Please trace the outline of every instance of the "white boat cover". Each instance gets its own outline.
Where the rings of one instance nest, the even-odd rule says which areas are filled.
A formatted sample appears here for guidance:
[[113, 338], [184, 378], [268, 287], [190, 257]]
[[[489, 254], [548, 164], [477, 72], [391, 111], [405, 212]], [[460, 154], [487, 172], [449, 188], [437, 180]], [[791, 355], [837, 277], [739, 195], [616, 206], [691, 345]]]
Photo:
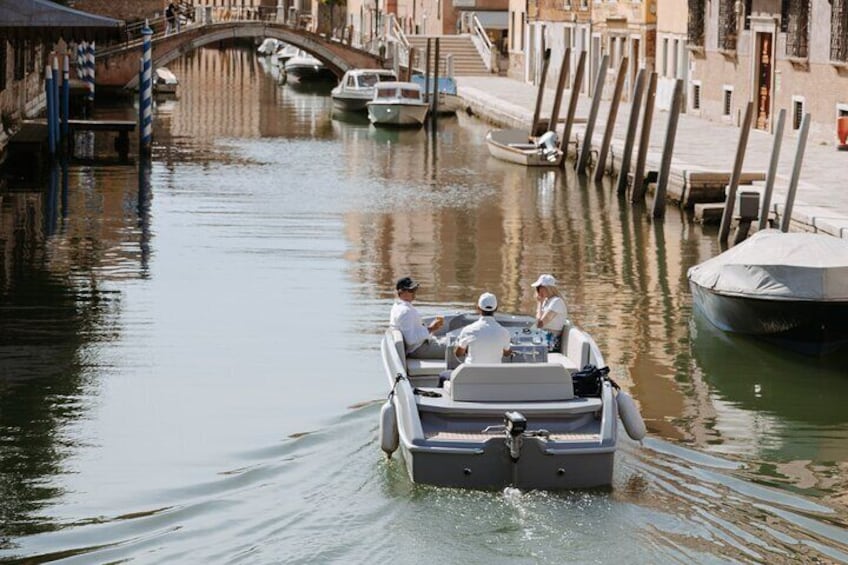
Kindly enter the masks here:
[[786, 233], [771, 229], [760, 231], [741, 243], [717, 256], [689, 269], [688, 276], [693, 283], [722, 295], [740, 296], [770, 300], [793, 300], [835, 302], [848, 301], [848, 241], [831, 236], [811, 233]]

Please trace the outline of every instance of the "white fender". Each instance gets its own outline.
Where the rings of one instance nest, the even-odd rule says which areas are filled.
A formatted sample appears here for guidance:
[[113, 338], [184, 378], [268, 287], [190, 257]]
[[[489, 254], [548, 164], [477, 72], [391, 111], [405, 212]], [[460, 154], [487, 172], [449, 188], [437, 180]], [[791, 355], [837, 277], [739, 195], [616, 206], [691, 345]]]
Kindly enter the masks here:
[[627, 433], [633, 440], [640, 441], [646, 436], [646, 427], [638, 409], [634, 401], [630, 395], [623, 391], [619, 390], [616, 396], [619, 416]]
[[381, 447], [389, 459], [393, 453], [398, 448], [399, 442], [399, 436], [396, 418], [396, 414], [395, 407], [390, 399], [383, 404], [381, 409], [380, 430], [380, 435]]

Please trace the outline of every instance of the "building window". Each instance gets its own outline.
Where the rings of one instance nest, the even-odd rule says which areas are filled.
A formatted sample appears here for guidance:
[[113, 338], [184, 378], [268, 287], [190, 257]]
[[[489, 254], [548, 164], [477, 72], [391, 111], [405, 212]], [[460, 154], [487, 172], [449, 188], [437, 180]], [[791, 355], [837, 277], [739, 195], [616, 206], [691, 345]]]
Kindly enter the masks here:
[[723, 89], [723, 101], [722, 114], [727, 117], [731, 116], [732, 104], [732, 100], [733, 88], [726, 86]]
[[804, 115], [805, 105], [804, 97], [792, 96], [792, 129], [796, 130], [800, 129], [802, 121]]
[[719, 7], [718, 38], [718, 47], [723, 50], [730, 51], [736, 50], [737, 28], [737, 17], [735, 9], [735, 0], [720, 0]]
[[688, 42], [691, 46], [700, 47], [704, 47], [705, 23], [705, 0], [688, 0], [689, 11], [688, 24]]
[[808, 57], [810, 14], [810, 7], [809, 0], [788, 0], [782, 4], [788, 7], [788, 13], [783, 16], [785, 20], [782, 19], [781, 28], [785, 25], [786, 37], [786, 54], [791, 57], [804, 58]]
[[701, 106], [701, 82], [692, 82], [692, 110], [700, 110]]
[[832, 0], [831, 23], [831, 43], [830, 56], [831, 60], [839, 62], [848, 62], [848, 0]]

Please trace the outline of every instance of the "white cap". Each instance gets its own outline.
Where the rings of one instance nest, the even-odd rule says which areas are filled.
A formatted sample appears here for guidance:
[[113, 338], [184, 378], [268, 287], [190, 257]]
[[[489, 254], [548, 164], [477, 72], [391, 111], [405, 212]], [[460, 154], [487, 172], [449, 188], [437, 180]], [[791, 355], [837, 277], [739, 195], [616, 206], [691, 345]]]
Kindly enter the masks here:
[[557, 286], [557, 282], [553, 275], [547, 274], [543, 274], [530, 286], [535, 287], [543, 286], [546, 287], [553, 287]]
[[486, 311], [495, 311], [497, 308], [497, 299], [495, 295], [486, 291], [485, 293], [481, 294], [478, 301], [478, 306], [481, 310]]

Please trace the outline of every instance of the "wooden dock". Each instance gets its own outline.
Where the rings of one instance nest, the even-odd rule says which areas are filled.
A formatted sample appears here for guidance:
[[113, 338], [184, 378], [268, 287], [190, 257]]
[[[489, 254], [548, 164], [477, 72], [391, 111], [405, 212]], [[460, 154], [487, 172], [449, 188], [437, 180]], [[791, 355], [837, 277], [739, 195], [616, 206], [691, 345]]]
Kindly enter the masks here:
[[[114, 141], [114, 147], [121, 161], [128, 161], [130, 145], [129, 137], [130, 133], [136, 130], [137, 125], [135, 121], [129, 120], [87, 120], [73, 119], [68, 121], [69, 135], [69, 153], [73, 155], [74, 134], [79, 131], [104, 132], [115, 132], [117, 135]], [[43, 156], [49, 154], [47, 124], [45, 119], [24, 121], [20, 129], [11, 138], [9, 142], [9, 155], [25, 155], [31, 160], [35, 154], [39, 162]]]

